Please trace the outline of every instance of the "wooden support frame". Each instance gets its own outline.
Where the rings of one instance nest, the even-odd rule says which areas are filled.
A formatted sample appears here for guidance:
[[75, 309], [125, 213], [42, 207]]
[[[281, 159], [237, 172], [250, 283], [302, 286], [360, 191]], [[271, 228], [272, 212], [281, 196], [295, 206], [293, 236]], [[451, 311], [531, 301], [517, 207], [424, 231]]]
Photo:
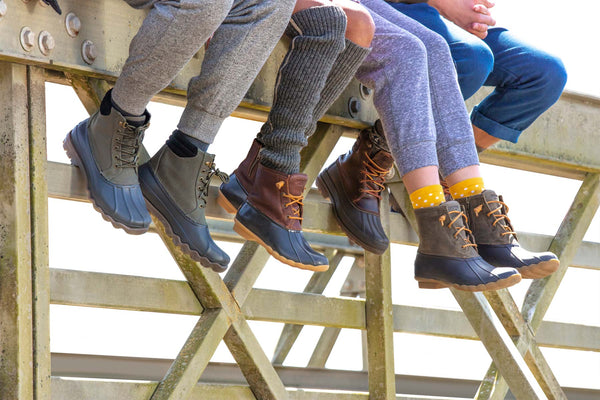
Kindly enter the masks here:
[[[393, 371], [393, 333], [407, 328], [402, 316], [417, 311], [391, 304], [390, 255], [366, 255], [367, 299], [331, 299], [316, 295], [328, 279], [327, 274], [316, 278], [305, 294], [276, 293], [252, 288], [268, 257], [256, 244], [246, 243], [224, 280], [204, 269], [179, 252], [157, 224], [157, 230], [187, 278], [194, 297], [166, 304], [159, 298], [151, 297], [151, 304], [130, 302], [112, 303], [97, 293], [70, 297], [60, 277], [103, 280], [130, 285], [128, 278], [48, 270], [47, 196], [48, 190], [47, 170], [54, 172], [56, 165], [46, 163], [45, 140], [44, 80], [47, 76], [71, 83], [88, 112], [94, 111], [119, 69], [127, 48], [119, 44], [112, 53], [103, 47], [117, 38], [129, 38], [143, 18], [143, 12], [130, 10], [118, 0], [100, 0], [83, 6], [75, 0], [63, 0], [63, 8], [76, 11], [83, 19], [104, 14], [116, 29], [106, 29], [103, 23], [86, 25], [85, 33], [99, 45], [102, 55], [94, 67], [82, 64], [75, 40], [65, 37], [63, 20], [32, 2], [11, 4], [12, 18], [2, 20], [0, 36], [15, 38], [12, 31], [19, 30], [25, 18], [37, 32], [46, 26], [55, 33], [58, 45], [51, 58], [24, 52], [13, 39], [0, 52], [0, 113], [4, 124], [0, 128], [0, 175], [4, 180], [0, 194], [0, 373], [1, 398], [48, 400], [52, 391], [67, 400], [98, 389], [130, 398], [181, 399], [191, 396], [230, 396], [265, 399], [366, 399], [370, 395], [287, 391], [250, 329], [246, 320], [259, 319], [301, 324], [321, 324], [332, 333], [317, 348], [331, 348], [341, 328], [363, 329], [367, 331], [371, 399], [411, 398], [396, 395]], [[600, 202], [600, 166], [589, 146], [579, 142], [567, 149], [554, 135], [538, 143], [536, 135], [529, 134], [519, 146], [500, 145], [483, 155], [483, 160], [585, 180], [550, 248], [561, 257], [561, 270], [549, 278], [533, 282], [520, 313], [507, 290], [477, 295], [453, 291], [467, 318], [459, 328], [411, 326], [412, 330], [455, 337], [480, 338], [494, 359], [476, 399], [502, 399], [510, 386], [518, 399], [566, 398], [539, 349], [535, 334], [549, 326], [562, 330], [557, 324], [541, 322]], [[87, 382], [79, 384], [50, 378], [49, 306], [52, 296], [55, 302], [106, 307], [183, 312], [201, 317], [173, 366], [161, 384], [135, 384]], [[350, 128], [362, 128], [377, 117], [367, 100], [357, 119], [349, 116], [346, 103], [351, 96], [361, 96], [354, 82], [334, 106], [303, 153], [303, 168], [313, 180], [341, 136], [354, 134]], [[230, 387], [197, 386], [197, 381], [220, 341], [225, 340], [251, 387]], [[274, 73], [285, 47], [280, 44], [236, 115], [263, 121], [270, 104]], [[578, 123], [594, 118], [600, 102], [566, 94], [565, 101], [546, 115], [544, 124], [563, 124], [567, 115]], [[311, 197], [307, 204], [310, 213], [319, 216], [308, 222], [314, 231], [340, 234], [330, 212], [322, 212], [323, 202]], [[198, 69], [201, 53], [159, 98], [181, 104], [188, 78]], [[382, 215], [390, 236], [414, 245], [415, 235], [401, 217], [385, 211]], [[305, 305], [318, 304], [325, 309], [290, 315], [285, 307], [264, 306], [282, 299], [291, 300]], [[282, 360], [302, 325], [290, 325], [273, 362]], [[401, 206], [406, 206], [406, 192], [397, 178], [388, 185]], [[590, 340], [569, 344], [563, 340], [559, 346], [598, 351], [598, 344]], [[462, 317], [461, 313], [445, 312], [434, 315], [437, 319]], [[407, 222], [415, 228], [410, 207], [404, 207]], [[341, 251], [331, 251], [332, 265], [343, 256]], [[177, 283], [146, 281], [182, 290]], [[325, 360], [312, 357], [310, 365], [323, 367]], [[328, 310], [343, 309], [343, 316], [329, 317]], [[593, 327], [580, 327], [585, 332], [598, 333]], [[591, 142], [599, 135], [594, 129]], [[78, 199], [87, 197], [82, 189]], [[73, 199], [71, 190], [64, 196]], [[219, 210], [209, 209], [216, 216]]]

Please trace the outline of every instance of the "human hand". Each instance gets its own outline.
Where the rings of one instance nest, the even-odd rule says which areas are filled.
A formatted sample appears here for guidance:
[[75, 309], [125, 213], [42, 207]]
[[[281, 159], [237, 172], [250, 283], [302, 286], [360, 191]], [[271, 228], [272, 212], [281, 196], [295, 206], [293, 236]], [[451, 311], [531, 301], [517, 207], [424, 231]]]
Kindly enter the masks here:
[[429, 4], [437, 9], [441, 15], [463, 29], [483, 39], [487, 36], [487, 30], [489, 26], [493, 26], [497, 23], [489, 11], [495, 4], [488, 0], [429, 0]]
[[44, 3], [50, 5], [59, 15], [62, 14], [62, 11], [59, 5], [58, 4], [57, 0], [42, 0]]

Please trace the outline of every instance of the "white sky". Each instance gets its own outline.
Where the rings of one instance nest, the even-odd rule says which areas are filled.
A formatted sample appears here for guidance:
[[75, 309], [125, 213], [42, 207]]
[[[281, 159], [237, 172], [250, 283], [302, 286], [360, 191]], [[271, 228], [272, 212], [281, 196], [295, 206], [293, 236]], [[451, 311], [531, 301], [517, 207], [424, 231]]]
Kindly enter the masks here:
[[[112, 228], [88, 204], [51, 200], [50, 205], [50, 267], [176, 279], [184, 278], [156, 235], [131, 236]], [[166, 358], [175, 357], [196, 321], [193, 317], [58, 306], [52, 306], [51, 321], [52, 352], [65, 352]], [[556, 0], [542, 2], [504, 0], [498, 2], [495, 13], [500, 25], [509, 27], [532, 42], [561, 56], [569, 72], [568, 89], [600, 97], [600, 58], [598, 54], [596, 26], [600, 3], [589, 0], [570, 3]], [[485, 185], [503, 194], [511, 206], [510, 215], [518, 230], [548, 234], [555, 233], [578, 188], [579, 182], [484, 165]], [[491, 360], [479, 342], [400, 334], [395, 334], [396, 372], [401, 374], [442, 376], [475, 379], [482, 378]], [[596, 271], [570, 269], [545, 319], [550, 320], [600, 326], [600, 274]], [[458, 306], [448, 290], [419, 290], [412, 276], [413, 248], [393, 246], [393, 299], [395, 303], [459, 310]], [[48, 154], [50, 160], [68, 162], [61, 145], [66, 132], [87, 115], [70, 88], [48, 84], [47, 112], [48, 118]], [[542, 349], [561, 385], [600, 389], [600, 353]], [[260, 124], [229, 119], [211, 149], [216, 154], [219, 168], [230, 173], [242, 159]], [[270, 260], [255, 287], [294, 291], [302, 291], [311, 274]], [[145, 143], [151, 153], [157, 150], [177, 122], [181, 109], [153, 103], [149, 108], [153, 116], [152, 125], [146, 136]], [[362, 369], [359, 331], [344, 330], [327, 365], [331, 368]], [[285, 364], [297, 366], [305, 366], [322, 328], [306, 327]], [[272, 355], [282, 324], [253, 322], [252, 326], [268, 357]], [[336, 297], [352, 262], [346, 258], [324, 294]], [[600, 219], [597, 215], [585, 239], [600, 242]], [[528, 285], [527, 280], [510, 290], [520, 306]], [[214, 361], [233, 361], [223, 344], [216, 353]], [[332, 154], [332, 160], [350, 147], [351, 141], [341, 142]], [[234, 258], [239, 245], [223, 243], [223, 248]], [[546, 208], [525, 200], [542, 195]], [[237, 144], [233, 152], [231, 143]]]

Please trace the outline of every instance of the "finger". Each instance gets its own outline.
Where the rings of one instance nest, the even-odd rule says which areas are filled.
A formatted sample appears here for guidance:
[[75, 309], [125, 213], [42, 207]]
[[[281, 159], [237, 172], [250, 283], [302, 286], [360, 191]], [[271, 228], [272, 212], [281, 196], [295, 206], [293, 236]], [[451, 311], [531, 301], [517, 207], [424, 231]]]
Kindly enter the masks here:
[[470, 33], [481, 39], [485, 39], [486, 38], [488, 33], [487, 30], [483, 32], [481, 31], [475, 30], [471, 28], [467, 28], [466, 30]]
[[495, 6], [495, 3], [492, 2], [488, 0], [478, 0], [478, 3], [483, 5], [488, 8], [491, 8]]
[[477, 23], [485, 24], [489, 26], [494, 26], [496, 25], [496, 21], [491, 15], [478, 11], [479, 10], [483, 11], [488, 9], [487, 8], [481, 9], [479, 8], [482, 6], [475, 6], [473, 10], [477, 12], [477, 14], [474, 18], [474, 22]]
[[473, 11], [483, 15], [491, 15], [491, 13], [487, 7], [483, 5], [479, 4], [477, 4], [473, 6]]

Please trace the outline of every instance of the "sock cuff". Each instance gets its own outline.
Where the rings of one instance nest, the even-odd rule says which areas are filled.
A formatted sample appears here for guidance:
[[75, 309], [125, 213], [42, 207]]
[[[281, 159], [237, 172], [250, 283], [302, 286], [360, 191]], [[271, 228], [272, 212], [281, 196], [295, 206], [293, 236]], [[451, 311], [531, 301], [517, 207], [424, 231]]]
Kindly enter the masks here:
[[322, 6], [311, 7], [300, 11], [292, 15], [290, 22], [290, 28], [295, 31], [300, 35], [316, 35], [335, 34], [344, 36], [346, 28], [347, 20], [345, 13], [340, 7], [332, 5]]
[[473, 177], [475, 178], [470, 178], [457, 183], [449, 187], [449, 189], [453, 199], [463, 198], [479, 194], [484, 190], [484, 182], [482, 177]]
[[414, 209], [436, 206], [440, 204], [446, 200], [444, 195], [442, 186], [439, 184], [435, 184], [420, 188], [413, 192], [409, 195], [412, 205]]

